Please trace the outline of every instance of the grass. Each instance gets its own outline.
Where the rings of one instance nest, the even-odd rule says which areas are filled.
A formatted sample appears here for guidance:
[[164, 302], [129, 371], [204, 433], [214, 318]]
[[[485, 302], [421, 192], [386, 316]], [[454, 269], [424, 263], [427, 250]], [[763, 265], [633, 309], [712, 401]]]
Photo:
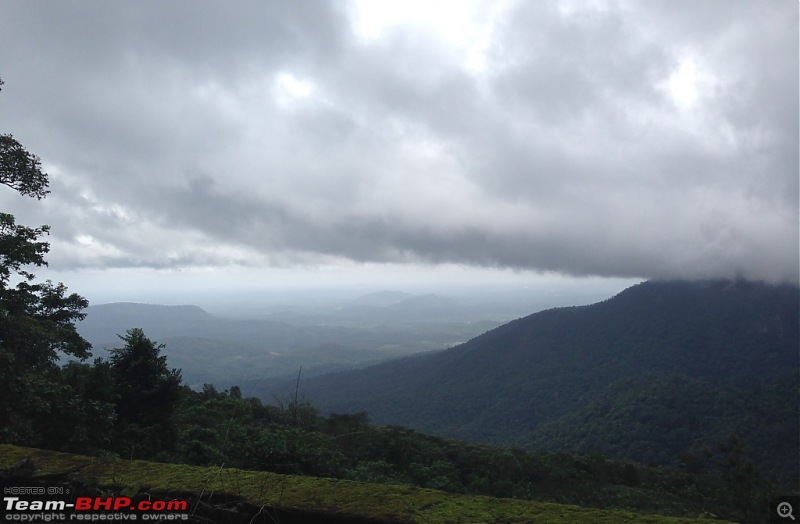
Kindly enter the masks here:
[[0, 444], [0, 470], [9, 470], [26, 458], [36, 466], [33, 476], [68, 475], [88, 486], [117, 490], [128, 496], [141, 491], [190, 493], [202, 497], [210, 497], [223, 494], [243, 499], [254, 505], [327, 514], [351, 515], [393, 523], [482, 523], [623, 524], [628, 523], [665, 524], [722, 522], [701, 517], [695, 519], [641, 514], [619, 510], [600, 510], [576, 506], [480, 496], [455, 495], [435, 490], [396, 485], [383, 485], [332, 479], [251, 471], [222, 467], [203, 467], [142, 461], [131, 461], [110, 457], [90, 457]]

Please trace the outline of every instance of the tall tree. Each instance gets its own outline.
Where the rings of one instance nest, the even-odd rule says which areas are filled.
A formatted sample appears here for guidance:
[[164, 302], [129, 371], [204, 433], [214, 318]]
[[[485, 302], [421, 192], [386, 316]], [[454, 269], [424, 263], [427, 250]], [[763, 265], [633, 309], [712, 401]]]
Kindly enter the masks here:
[[[49, 250], [49, 244], [39, 239], [50, 232], [48, 225], [33, 228], [16, 224], [14, 216], [0, 211], [0, 440], [31, 445], [42, 445], [43, 428], [49, 424], [52, 407], [51, 399], [64, 394], [59, 383], [58, 357], [60, 353], [84, 359], [90, 355], [90, 344], [76, 332], [75, 322], [84, 318], [82, 310], [88, 306], [86, 299], [76, 294], [67, 294], [67, 289], [62, 283], [37, 282], [30, 268], [48, 265], [44, 258]], [[41, 199], [48, 195], [49, 176], [42, 170], [39, 158], [29, 152], [10, 135], [0, 135], [0, 183], [26, 196]]]
[[160, 355], [164, 345], [153, 343], [140, 328], [129, 329], [126, 335], [119, 337], [126, 342], [124, 347], [112, 350], [110, 362], [118, 396], [117, 405], [117, 449], [132, 457], [150, 457], [174, 449], [176, 434], [173, 417], [175, 407], [180, 397], [181, 379], [180, 370], [168, 368], [166, 356]]

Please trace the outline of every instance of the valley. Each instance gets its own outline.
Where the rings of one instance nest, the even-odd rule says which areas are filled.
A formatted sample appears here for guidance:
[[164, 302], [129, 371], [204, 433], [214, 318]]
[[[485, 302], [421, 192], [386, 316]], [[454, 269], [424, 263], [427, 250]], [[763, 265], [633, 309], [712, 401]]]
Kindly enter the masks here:
[[[346, 490], [356, 481], [361, 502], [357, 514], [372, 515], [388, 506], [369, 502], [392, 485], [411, 490], [405, 507], [426, 503], [415, 496], [421, 488], [438, 500], [464, 496], [457, 505], [472, 505], [476, 497], [497, 497], [489, 522], [526, 521], [539, 504], [578, 505], [591, 522], [632, 509], [629, 519], [710, 516], [757, 523], [775, 495], [791, 494], [798, 481], [798, 341], [798, 287], [742, 281], [647, 281], [592, 304], [550, 308], [506, 322], [484, 311], [472, 317], [462, 303], [433, 295], [375, 294], [315, 310], [290, 311], [284, 305], [262, 318], [238, 319], [213, 315], [198, 306], [164, 306], [123, 303], [93, 306], [80, 328], [89, 340], [108, 340], [122, 330], [125, 334], [105, 359], [103, 347], [95, 347], [95, 364], [68, 361], [37, 394], [50, 395], [48, 411], [11, 412], [23, 440], [9, 432], [6, 440], [37, 448], [169, 462], [172, 471], [180, 464], [259, 470], [290, 476], [297, 485], [301, 511], [318, 512], [310, 493], [334, 482]], [[470, 520], [445, 505], [423, 521]], [[5, 448], [9, 453], [41, 455], [40, 451]], [[552, 522], [570, 521], [559, 509]], [[0, 475], [14, 474], [14, 464]], [[164, 486], [179, 486], [178, 477]], [[332, 507], [346, 508], [338, 498]]]
[[89, 307], [87, 319], [78, 325], [80, 332], [98, 347], [111, 347], [114, 335], [135, 324], [164, 346], [164, 353], [194, 390], [211, 383], [221, 388], [238, 385], [244, 393], [271, 403], [298, 394], [325, 414], [367, 412], [374, 423], [400, 425], [451, 438], [527, 449], [601, 454], [642, 463], [675, 466], [705, 462], [706, 451], [734, 434], [758, 468], [788, 486], [797, 481], [798, 471], [786, 457], [797, 457], [798, 354], [798, 288], [740, 281], [664, 282], [652, 281], [629, 288], [615, 296], [589, 305], [553, 308], [505, 322], [527, 304], [477, 304], [435, 295], [377, 292], [346, 301], [308, 307], [273, 305], [259, 318], [237, 319], [211, 315], [199, 307], [110, 304]]
[[76, 325], [79, 333], [92, 343], [98, 357], [120, 344], [119, 336], [132, 327], [142, 328], [151, 338], [165, 345], [164, 351], [174, 366], [181, 369], [188, 384], [199, 389], [205, 382], [224, 387], [240, 385], [250, 392], [295, 377], [302, 366], [304, 378], [364, 366], [391, 359], [455, 346], [513, 319], [553, 305], [598, 300], [598, 291], [557, 295], [544, 290], [536, 293], [525, 289], [480, 289], [445, 294], [380, 291], [361, 294], [320, 290], [317, 294], [302, 293], [246, 294], [236, 303], [230, 299], [205, 297], [208, 308], [191, 305], [158, 305], [127, 302], [91, 305], [84, 320]]
[[607, 300], [592, 305], [547, 310], [505, 324], [456, 347], [436, 353], [415, 355], [369, 367], [302, 380], [302, 394], [326, 413], [367, 411], [376, 423], [409, 426], [430, 433], [472, 441], [554, 451], [591, 452], [647, 463], [677, 466], [705, 454], [705, 450], [735, 434], [759, 468], [790, 486], [797, 485], [800, 425], [795, 413], [800, 402], [798, 372], [798, 287], [734, 281], [650, 282], [636, 285]]

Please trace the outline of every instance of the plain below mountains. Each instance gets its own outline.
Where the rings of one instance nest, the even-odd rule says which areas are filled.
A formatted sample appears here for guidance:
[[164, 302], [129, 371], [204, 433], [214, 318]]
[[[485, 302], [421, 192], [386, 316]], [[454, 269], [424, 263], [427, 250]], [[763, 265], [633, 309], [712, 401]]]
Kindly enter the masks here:
[[639, 284], [606, 301], [587, 306], [547, 310], [510, 322], [449, 350], [394, 360], [365, 368], [306, 379], [301, 385], [306, 398], [325, 412], [368, 412], [374, 423], [403, 425], [454, 438], [540, 449], [598, 453], [650, 463], [702, 467], [704, 451], [734, 435], [760, 470], [796, 487], [800, 428], [798, 419], [800, 291], [797, 286], [735, 281], [672, 282], [653, 281]]
[[436, 295], [414, 295], [398, 292], [379, 292], [325, 307], [305, 308], [290, 305], [279, 306], [248, 319], [232, 319], [212, 315], [199, 307], [191, 305], [172, 306], [130, 303], [115, 303], [89, 306], [85, 320], [77, 324], [79, 333], [93, 344], [96, 356], [104, 356], [102, 348], [121, 347], [120, 337], [132, 328], [141, 328], [150, 339], [163, 344], [170, 366], [182, 369], [184, 381], [197, 388], [208, 382], [222, 388], [235, 384], [265, 387], [279, 379], [297, 375], [301, 366], [305, 377], [326, 372], [352, 368], [412, 354], [454, 346], [502, 323], [497, 318], [508, 318], [509, 308], [500, 304], [488, 305], [466, 304], [450, 298]]

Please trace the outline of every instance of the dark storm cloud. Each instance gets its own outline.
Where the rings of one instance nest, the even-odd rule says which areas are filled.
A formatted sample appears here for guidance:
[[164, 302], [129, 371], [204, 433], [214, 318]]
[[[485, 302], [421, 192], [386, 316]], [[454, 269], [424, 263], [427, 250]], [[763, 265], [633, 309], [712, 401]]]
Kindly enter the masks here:
[[431, 28], [389, 27], [378, 39], [358, 36], [350, 9], [338, 3], [244, 2], [39, 4], [12, 0], [0, 6], [0, 74], [7, 83], [0, 97], [3, 125], [42, 157], [53, 178], [53, 195], [37, 207], [2, 192], [0, 203], [29, 221], [53, 223], [54, 261], [69, 267], [178, 267], [307, 263], [339, 257], [357, 261], [474, 265], [555, 271], [575, 275], [662, 277], [738, 276], [798, 280], [798, 65], [797, 3], [788, 2], [619, 3], [517, 2], [498, 17], [482, 20], [494, 27], [482, 53], [484, 67], [465, 66], [472, 42], [451, 42]]

